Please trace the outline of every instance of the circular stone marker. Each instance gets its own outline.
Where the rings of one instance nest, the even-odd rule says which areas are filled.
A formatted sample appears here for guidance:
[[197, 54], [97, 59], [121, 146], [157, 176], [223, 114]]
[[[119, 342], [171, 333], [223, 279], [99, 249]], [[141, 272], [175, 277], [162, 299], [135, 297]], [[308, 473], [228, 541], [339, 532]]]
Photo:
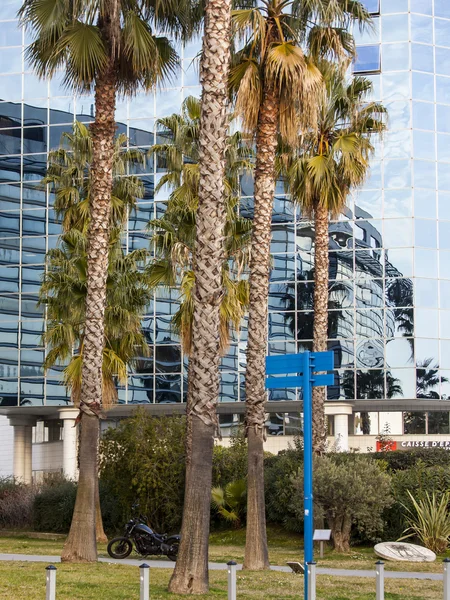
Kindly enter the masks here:
[[375, 545], [374, 550], [379, 557], [392, 561], [417, 562], [432, 562], [436, 560], [436, 556], [434, 552], [424, 547], [408, 543], [400, 542], [388, 542]]

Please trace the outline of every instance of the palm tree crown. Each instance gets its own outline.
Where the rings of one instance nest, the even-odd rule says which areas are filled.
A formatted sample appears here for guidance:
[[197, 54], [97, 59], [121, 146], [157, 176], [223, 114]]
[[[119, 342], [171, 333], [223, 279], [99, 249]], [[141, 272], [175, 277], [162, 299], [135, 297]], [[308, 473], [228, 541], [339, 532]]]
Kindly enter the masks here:
[[230, 78], [230, 88], [236, 104], [236, 113], [242, 117], [244, 129], [250, 132], [255, 131], [265, 88], [272, 88], [277, 97], [279, 104], [279, 131], [284, 140], [295, 143], [299, 130], [313, 126], [316, 119], [317, 96], [322, 88], [322, 76], [316, 65], [318, 58], [353, 56], [355, 52], [354, 39], [347, 31], [353, 22], [362, 26], [370, 25], [370, 15], [360, 2], [352, 0], [272, 0], [252, 1], [244, 0], [236, 3], [245, 7], [233, 12], [233, 24], [237, 48], [234, 54]]
[[351, 189], [362, 185], [369, 171], [369, 159], [375, 148], [371, 139], [372, 133], [378, 135], [384, 131], [386, 110], [381, 104], [367, 101], [372, 89], [371, 81], [362, 77], [355, 77], [349, 82], [339, 66], [323, 62], [321, 68], [326, 88], [324, 99], [319, 106], [317, 129], [307, 131], [300, 139], [296, 148], [286, 154], [288, 188], [294, 200], [298, 201], [307, 214], [312, 214], [318, 204], [323, 205], [331, 215], [336, 216], [340, 213], [345, 205]]
[[[73, 132], [63, 134], [60, 148], [50, 153], [48, 171], [42, 183], [49, 184], [55, 196], [55, 209], [62, 222], [63, 230], [59, 246], [47, 253], [47, 267], [40, 290], [40, 303], [47, 307], [47, 328], [43, 338], [48, 350], [44, 367], [48, 369], [59, 363], [65, 363], [64, 380], [76, 402], [80, 394], [87, 288], [87, 234], [89, 219], [89, 201], [91, 190], [92, 139], [88, 129], [82, 123], [74, 123]], [[125, 384], [128, 364], [132, 364], [139, 352], [146, 354], [148, 350], [141, 328], [141, 318], [151, 297], [146, 274], [141, 267], [148, 255], [144, 249], [125, 254], [121, 246], [121, 234], [129, 211], [133, 209], [136, 199], [143, 196], [143, 183], [135, 176], [123, 177], [132, 165], [145, 160], [144, 154], [126, 148], [127, 136], [119, 135], [115, 140], [111, 221], [111, 232], [107, 281], [107, 298], [105, 316], [105, 347], [103, 353], [103, 404], [108, 406], [117, 399], [115, 380]]]
[[[200, 100], [189, 96], [183, 103], [181, 114], [175, 114], [158, 121], [159, 134], [162, 139], [152, 150], [165, 164], [167, 171], [156, 187], [157, 191], [165, 185], [172, 189], [166, 212], [162, 218], [149, 221], [156, 257], [148, 268], [150, 284], [154, 286], [161, 285], [168, 288], [180, 286], [181, 304], [172, 321], [175, 331], [180, 335], [184, 351], [189, 354], [191, 346], [192, 332], [194, 276], [193, 260], [196, 232], [196, 212], [198, 204], [199, 172], [198, 158], [199, 142]], [[227, 138], [225, 183], [227, 216], [225, 225], [224, 242], [225, 251], [222, 272], [223, 295], [220, 305], [220, 339], [222, 352], [228, 347], [231, 329], [238, 329], [248, 303], [248, 283], [241, 276], [248, 261], [251, 221], [240, 217], [237, 210], [240, 192], [240, 175], [246, 170], [250, 169], [249, 150], [242, 142], [241, 135], [237, 132]]]
[[22, 21], [33, 33], [34, 40], [27, 49], [27, 57], [36, 73], [42, 77], [52, 77], [58, 69], [64, 68], [64, 82], [68, 87], [82, 92], [92, 90], [98, 78], [112, 59], [117, 83], [117, 91], [126, 94], [133, 93], [140, 87], [149, 89], [172, 74], [177, 65], [177, 53], [167, 37], [155, 35], [151, 22], [155, 29], [169, 30], [173, 33], [187, 30], [189, 26], [189, 2], [185, 0], [122, 0], [113, 1], [85, 0], [24, 0], [19, 15]]

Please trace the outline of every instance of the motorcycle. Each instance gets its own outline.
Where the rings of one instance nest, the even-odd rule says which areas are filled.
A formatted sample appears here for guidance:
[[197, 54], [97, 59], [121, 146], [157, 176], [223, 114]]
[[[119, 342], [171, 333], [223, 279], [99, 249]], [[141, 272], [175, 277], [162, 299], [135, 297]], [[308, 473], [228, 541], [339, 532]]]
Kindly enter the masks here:
[[116, 559], [123, 559], [129, 556], [133, 550], [133, 543], [137, 553], [143, 556], [155, 555], [159, 556], [166, 555], [171, 561], [176, 561], [178, 553], [179, 545], [181, 539], [179, 535], [168, 536], [167, 534], [159, 534], [150, 528], [146, 516], [141, 515], [131, 518], [125, 526], [125, 531], [123, 536], [112, 539], [108, 544], [107, 549], [109, 556]]

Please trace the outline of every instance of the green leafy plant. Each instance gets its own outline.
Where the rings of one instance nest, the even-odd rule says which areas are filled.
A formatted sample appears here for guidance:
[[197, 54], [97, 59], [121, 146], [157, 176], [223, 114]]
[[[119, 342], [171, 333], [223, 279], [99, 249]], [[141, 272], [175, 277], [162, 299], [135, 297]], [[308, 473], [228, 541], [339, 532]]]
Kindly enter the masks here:
[[450, 515], [448, 508], [450, 501], [450, 490], [439, 496], [434, 492], [430, 495], [427, 491], [424, 497], [417, 500], [408, 490], [408, 492], [413, 508], [403, 505], [407, 515], [406, 520], [408, 527], [404, 532], [408, 535], [403, 536], [400, 540], [416, 537], [420, 540], [423, 545], [437, 554], [443, 553], [448, 547], [450, 539]]
[[247, 487], [245, 479], [241, 479], [228, 483], [225, 488], [217, 487], [213, 488], [211, 493], [212, 499], [212, 506], [225, 520], [233, 524], [236, 528], [240, 527], [246, 510], [247, 494]]

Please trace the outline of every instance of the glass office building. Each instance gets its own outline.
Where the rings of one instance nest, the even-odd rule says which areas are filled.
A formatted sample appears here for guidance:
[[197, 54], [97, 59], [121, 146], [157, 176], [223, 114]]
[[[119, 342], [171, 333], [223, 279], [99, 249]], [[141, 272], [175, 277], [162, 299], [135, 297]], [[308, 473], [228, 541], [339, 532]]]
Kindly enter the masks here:
[[[450, 5], [448, 0], [380, 0], [364, 0], [375, 19], [373, 32], [355, 35], [359, 54], [353, 70], [373, 80], [373, 98], [382, 101], [389, 111], [389, 130], [378, 144], [369, 179], [363, 189], [351, 195], [344, 215], [330, 225], [330, 347], [335, 353], [335, 383], [328, 391], [330, 416], [334, 406], [347, 406], [349, 433], [379, 433], [377, 413], [396, 413], [396, 434], [449, 434], [450, 366]], [[62, 76], [48, 82], [38, 80], [25, 63], [23, 51], [29, 40], [15, 19], [21, 0], [3, 0], [0, 6], [0, 412], [11, 415], [34, 414], [38, 417], [71, 405], [58, 369], [43, 373], [44, 348], [40, 339], [45, 326], [44, 308], [37, 306], [37, 296], [47, 250], [56, 246], [60, 229], [52, 208], [53, 196], [39, 184], [46, 167], [47, 152], [57, 146], [63, 131], [69, 131], [74, 118], [87, 123], [94, 119], [94, 98], [70, 96], [61, 84]], [[273, 220], [273, 260], [269, 304], [269, 354], [282, 354], [312, 348], [314, 228], [292, 204], [280, 185], [276, 192]], [[187, 361], [169, 322], [177, 307], [176, 290], [155, 295], [142, 324], [152, 350], [150, 358], [143, 359], [118, 396], [122, 408], [142, 404], [172, 407], [186, 399]], [[155, 119], [177, 112], [184, 97], [200, 94], [196, 64], [200, 42], [181, 48], [182, 63], [178, 80], [171, 87], [117, 103], [118, 130], [127, 133], [130, 145], [145, 149], [155, 142]], [[221, 402], [228, 408], [220, 417], [225, 431], [241, 419], [246, 359], [246, 322], [221, 362]], [[146, 192], [128, 223], [125, 239], [127, 249], [148, 247], [147, 220], [163, 214], [169, 193], [153, 191], [163, 171], [150, 163], [141, 174]], [[278, 403], [267, 417], [267, 433], [277, 435], [298, 432], [301, 399], [297, 390], [272, 390], [268, 399]], [[252, 217], [252, 182], [243, 181], [242, 215]]]

